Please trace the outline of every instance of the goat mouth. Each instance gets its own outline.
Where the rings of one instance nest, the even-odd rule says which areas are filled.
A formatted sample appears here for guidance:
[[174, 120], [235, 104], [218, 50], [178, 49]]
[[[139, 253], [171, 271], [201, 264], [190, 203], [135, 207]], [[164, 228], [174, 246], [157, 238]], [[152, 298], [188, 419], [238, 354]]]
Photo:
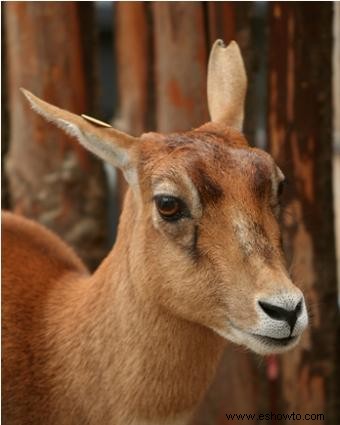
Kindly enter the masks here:
[[293, 336], [281, 338], [277, 338], [261, 335], [256, 334], [252, 334], [253, 337], [260, 342], [266, 345], [270, 346], [281, 347], [285, 347], [290, 345], [296, 342], [298, 338], [298, 336]]
[[[290, 349], [294, 347], [297, 343], [301, 335], [297, 335], [286, 337], [277, 337], [267, 336], [262, 334], [246, 331], [241, 329], [230, 322], [231, 328], [233, 332], [227, 336], [224, 336], [228, 339], [236, 343], [244, 345], [259, 354], [264, 355], [272, 354], [277, 353], [281, 353]], [[222, 337], [224, 335], [221, 333]]]

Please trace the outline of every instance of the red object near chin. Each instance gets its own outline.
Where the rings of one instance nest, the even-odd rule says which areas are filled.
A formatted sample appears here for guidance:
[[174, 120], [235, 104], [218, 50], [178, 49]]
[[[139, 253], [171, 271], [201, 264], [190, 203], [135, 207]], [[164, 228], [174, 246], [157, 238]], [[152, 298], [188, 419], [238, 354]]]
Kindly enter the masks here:
[[276, 355], [270, 355], [266, 357], [266, 373], [269, 380], [272, 381], [277, 380], [279, 375], [279, 368], [278, 359]]

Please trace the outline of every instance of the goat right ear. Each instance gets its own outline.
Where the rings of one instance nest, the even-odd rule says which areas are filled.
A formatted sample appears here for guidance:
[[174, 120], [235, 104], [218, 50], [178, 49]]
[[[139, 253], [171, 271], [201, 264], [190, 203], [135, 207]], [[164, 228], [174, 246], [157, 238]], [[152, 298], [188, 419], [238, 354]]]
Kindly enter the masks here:
[[244, 107], [247, 85], [247, 79], [244, 65], [240, 50], [236, 42], [232, 41], [227, 47], [222, 40], [216, 40], [213, 46], [210, 55], [208, 67], [207, 88], [209, 113], [210, 111], [211, 121], [235, 128], [238, 130], [242, 130], [244, 111]]
[[106, 124], [85, 115], [82, 117], [52, 105], [40, 99], [25, 89], [21, 90], [30, 103], [33, 109], [47, 120], [53, 123], [65, 131], [72, 136], [76, 137], [84, 147], [104, 160], [114, 165], [122, 170], [126, 179], [131, 186], [136, 183], [136, 165], [132, 153], [132, 148], [140, 140], [115, 129]]

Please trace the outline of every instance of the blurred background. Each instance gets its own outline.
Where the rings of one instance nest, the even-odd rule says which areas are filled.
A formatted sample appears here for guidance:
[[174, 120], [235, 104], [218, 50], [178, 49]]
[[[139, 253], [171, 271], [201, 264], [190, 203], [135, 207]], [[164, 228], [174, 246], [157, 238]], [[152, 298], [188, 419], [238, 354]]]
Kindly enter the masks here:
[[[279, 357], [261, 358], [238, 347], [228, 347], [215, 380], [193, 423], [199, 425], [237, 423], [226, 418], [225, 413], [325, 413], [325, 419], [313, 422], [340, 425], [340, 350], [337, 275], [340, 271], [340, 211], [340, 2], [320, 2], [32, 2], [2, 2], [2, 207], [35, 219], [54, 230], [73, 246], [91, 270], [95, 269], [114, 242], [119, 214], [126, 185], [112, 167], [104, 165], [58, 129], [48, 124], [30, 110], [19, 91], [22, 86], [47, 101], [74, 112], [92, 115], [134, 135], [153, 130], [166, 132], [190, 129], [209, 120], [206, 99], [206, 68], [210, 47], [216, 38], [238, 41], [245, 59], [249, 80], [246, 112], [245, 133], [251, 145], [263, 148], [271, 153], [287, 177], [288, 183], [281, 220], [285, 250], [292, 276], [307, 295], [312, 323], [297, 349]], [[260, 423], [249, 419], [243, 423]]]

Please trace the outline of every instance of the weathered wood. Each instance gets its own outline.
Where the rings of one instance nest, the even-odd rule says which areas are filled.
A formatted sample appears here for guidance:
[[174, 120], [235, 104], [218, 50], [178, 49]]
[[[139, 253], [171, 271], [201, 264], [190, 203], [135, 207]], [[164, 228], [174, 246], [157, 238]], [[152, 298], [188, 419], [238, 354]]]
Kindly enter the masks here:
[[336, 2], [334, 5], [334, 38], [333, 61], [333, 89], [334, 99], [333, 103], [334, 109], [333, 117], [334, 131], [334, 148], [335, 152], [333, 165], [334, 165], [333, 173], [334, 187], [334, 195], [335, 203], [334, 203], [336, 222], [336, 241], [337, 263], [338, 289], [338, 296], [340, 300], [340, 184], [336, 182], [340, 182], [340, 58], [340, 2]]
[[149, 25], [149, 15], [150, 13], [148, 5], [142, 2], [128, 2], [126, 3], [117, 3], [115, 13], [115, 44], [117, 67], [117, 80], [119, 103], [119, 115], [116, 120], [122, 129], [131, 134], [137, 136], [146, 131], [151, 130], [154, 124], [152, 106], [152, 71], [153, 67], [151, 53], [151, 29]]
[[80, 41], [82, 52], [81, 51], [82, 61], [82, 71], [84, 74], [84, 80], [86, 95], [86, 111], [92, 116], [98, 116], [97, 112], [99, 108], [99, 86], [98, 81], [99, 77], [98, 72], [98, 65], [97, 54], [99, 38], [98, 37], [98, 30], [96, 24], [96, 20], [95, 3], [92, 1], [87, 1], [83, 2], [77, 2], [77, 20], [79, 24]]
[[1, 54], [2, 68], [1, 91], [1, 160], [1, 178], [2, 182], [1, 189], [1, 201], [2, 209], [10, 209], [10, 197], [7, 176], [6, 176], [4, 164], [9, 145], [9, 127], [8, 104], [7, 84], [6, 47], [5, 36], [4, 23], [4, 12], [1, 15]]
[[102, 164], [86, 151], [76, 142], [32, 112], [19, 91], [19, 87], [24, 87], [46, 100], [76, 113], [88, 112], [88, 101], [86, 95], [83, 49], [81, 43], [77, 6], [76, 2], [48, 2], [8, 2], [6, 6], [6, 38], [8, 50], [9, 100], [11, 141], [7, 164], [13, 207], [16, 212], [32, 217], [54, 230], [72, 245], [91, 268], [95, 267], [105, 254], [106, 226], [106, 185]]
[[207, 48], [206, 42], [204, 12], [202, 3], [196, 2], [177, 2], [173, 3], [165, 2], [154, 2], [153, 7], [154, 31], [155, 61], [156, 117], [158, 130], [164, 132], [186, 130], [198, 126], [209, 120], [207, 107], [206, 84]]
[[289, 185], [286, 192], [283, 215], [284, 243], [295, 280], [300, 282], [310, 302], [311, 324], [300, 345], [294, 351], [281, 357], [281, 379], [279, 407], [281, 411], [300, 413], [325, 413], [326, 422], [321, 420], [313, 423], [340, 424], [339, 394], [340, 376], [336, 366], [339, 360], [336, 356], [337, 335], [339, 331], [339, 320], [338, 316], [333, 212], [332, 207], [332, 168], [331, 164], [332, 150], [332, 95], [331, 91], [332, 71], [331, 65], [332, 51], [332, 3], [318, 3], [308, 4], [271, 2], [270, 21], [269, 96], [269, 126], [270, 150], [287, 177]]
[[[119, 104], [118, 113], [114, 120], [114, 126], [132, 135], [139, 136], [144, 132], [155, 129], [154, 108], [152, 41], [152, 36], [150, 23], [151, 15], [150, 7], [144, 2], [117, 2], [115, 6], [115, 49], [117, 68], [117, 78], [118, 100]], [[119, 174], [119, 192], [122, 204], [122, 199], [127, 187], [125, 180]]]
[[236, 7], [237, 7], [234, 2], [227, 1], [225, 2], [207, 2], [208, 31], [209, 44], [212, 45], [216, 39], [222, 39], [227, 44], [237, 36]]

